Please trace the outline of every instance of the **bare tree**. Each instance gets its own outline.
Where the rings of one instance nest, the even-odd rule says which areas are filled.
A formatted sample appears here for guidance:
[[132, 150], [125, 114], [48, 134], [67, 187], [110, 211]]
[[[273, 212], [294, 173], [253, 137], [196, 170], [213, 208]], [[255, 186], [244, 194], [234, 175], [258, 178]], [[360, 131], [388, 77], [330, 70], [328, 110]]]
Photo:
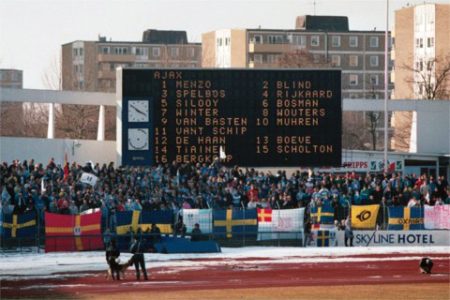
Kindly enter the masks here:
[[[414, 89], [416, 85], [418, 89], [416, 95], [417, 98], [425, 100], [431, 100], [450, 99], [450, 55], [443, 57], [438, 57], [425, 61], [419, 61], [414, 66], [404, 65], [401, 68], [409, 72], [411, 75], [404, 79], [410, 89]], [[392, 120], [392, 124], [395, 130], [392, 142], [394, 148], [398, 150], [408, 151], [410, 146], [412, 119], [413, 115], [412, 112], [396, 112]]]
[[414, 66], [403, 65], [403, 68], [413, 74], [413, 75], [405, 80], [409, 83], [419, 85], [419, 98], [428, 100], [447, 99], [450, 97], [450, 55], [443, 58], [436, 58], [426, 61], [420, 61]]
[[324, 55], [317, 54], [313, 54], [305, 49], [300, 49], [293, 52], [287, 52], [282, 54], [278, 62], [278, 66], [284, 68], [314, 68], [329, 67], [332, 65]]
[[59, 56], [56, 56], [51, 60], [49, 65], [46, 70], [42, 75], [42, 81], [44, 85], [47, 89], [54, 90], [62, 90], [62, 70], [61, 72], [62, 67], [61, 54], [57, 55]]

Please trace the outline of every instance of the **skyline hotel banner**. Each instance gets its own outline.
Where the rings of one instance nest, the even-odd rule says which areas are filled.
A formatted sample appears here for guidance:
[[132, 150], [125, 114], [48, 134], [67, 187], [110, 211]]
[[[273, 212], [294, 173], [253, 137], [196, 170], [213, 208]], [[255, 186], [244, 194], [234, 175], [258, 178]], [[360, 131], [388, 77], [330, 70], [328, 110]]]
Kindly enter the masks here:
[[302, 70], [198, 69], [125, 69], [118, 69], [118, 88], [122, 102], [118, 107], [122, 122], [118, 123], [117, 150], [120, 156], [122, 165], [145, 166], [177, 162], [203, 163], [210, 164], [219, 158], [227, 166], [235, 165], [259, 167], [280, 166], [340, 167], [342, 158], [341, 139], [342, 128], [341, 70]]
[[296, 209], [275, 210], [269, 209], [257, 209], [258, 219], [258, 240], [290, 239], [303, 239], [304, 223], [304, 216], [305, 208], [298, 208]]

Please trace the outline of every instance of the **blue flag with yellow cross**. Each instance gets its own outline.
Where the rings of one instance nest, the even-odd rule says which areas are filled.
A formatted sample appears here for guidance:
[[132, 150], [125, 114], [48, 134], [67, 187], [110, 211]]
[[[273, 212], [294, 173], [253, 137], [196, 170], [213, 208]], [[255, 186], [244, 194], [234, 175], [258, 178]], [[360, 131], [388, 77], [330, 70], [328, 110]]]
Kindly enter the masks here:
[[116, 233], [119, 235], [130, 233], [136, 233], [139, 228], [143, 233], [150, 231], [150, 229], [152, 224], [155, 224], [160, 229], [161, 233], [166, 234], [171, 234], [173, 230], [172, 228], [173, 220], [173, 213], [171, 210], [149, 211], [143, 211], [136, 210], [132, 211], [125, 211], [116, 213], [116, 218], [117, 222]]
[[246, 238], [252, 237], [256, 238], [257, 232], [257, 209], [228, 209], [226, 210], [213, 210], [213, 230], [216, 237], [222, 238], [226, 237], [227, 238], [238, 237], [236, 238], [248, 237]]
[[316, 242], [316, 246], [319, 247], [329, 247], [330, 245], [330, 231], [328, 230], [319, 230], [317, 231]]
[[424, 209], [421, 207], [389, 207], [388, 230], [424, 230]]
[[3, 214], [2, 235], [3, 238], [15, 238], [34, 237], [36, 234], [36, 214], [34, 211], [32, 211], [21, 214]]
[[323, 206], [311, 208], [311, 217], [315, 223], [324, 224], [333, 224], [334, 222], [334, 208], [330, 205], [323, 205]]

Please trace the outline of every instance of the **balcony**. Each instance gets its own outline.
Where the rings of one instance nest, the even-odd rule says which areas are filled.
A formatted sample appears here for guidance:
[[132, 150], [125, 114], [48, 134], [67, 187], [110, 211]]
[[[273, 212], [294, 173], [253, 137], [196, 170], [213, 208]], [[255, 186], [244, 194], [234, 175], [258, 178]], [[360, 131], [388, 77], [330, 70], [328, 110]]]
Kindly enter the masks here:
[[276, 68], [278, 66], [277, 63], [265, 63], [257, 62], [250, 60], [248, 66], [248, 68], [252, 68], [259, 69]]
[[131, 55], [123, 55], [105, 54], [98, 54], [97, 58], [99, 62], [134, 62], [135, 60], [135, 56], [130, 54]]
[[98, 79], [115, 79], [116, 77], [116, 71], [114, 70], [99, 70], [98, 73]]
[[298, 49], [301, 49], [302, 47], [298, 45], [288, 44], [287, 43], [283, 44], [258, 44], [250, 42], [249, 45], [249, 53], [276, 53], [293, 52]]

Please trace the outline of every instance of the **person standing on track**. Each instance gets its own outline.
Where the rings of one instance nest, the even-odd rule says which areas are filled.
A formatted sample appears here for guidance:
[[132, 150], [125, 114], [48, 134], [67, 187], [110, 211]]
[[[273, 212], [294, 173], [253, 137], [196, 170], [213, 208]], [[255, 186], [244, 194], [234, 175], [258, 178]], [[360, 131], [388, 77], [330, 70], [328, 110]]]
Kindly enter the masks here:
[[147, 272], [146, 271], [144, 255], [141, 249], [141, 242], [139, 241], [137, 236], [134, 236], [133, 241], [130, 247], [130, 251], [133, 255], [131, 259], [134, 264], [136, 272], [136, 276], [137, 280], [140, 280], [140, 272], [139, 267], [141, 267], [144, 277], [145, 280], [148, 280]]

